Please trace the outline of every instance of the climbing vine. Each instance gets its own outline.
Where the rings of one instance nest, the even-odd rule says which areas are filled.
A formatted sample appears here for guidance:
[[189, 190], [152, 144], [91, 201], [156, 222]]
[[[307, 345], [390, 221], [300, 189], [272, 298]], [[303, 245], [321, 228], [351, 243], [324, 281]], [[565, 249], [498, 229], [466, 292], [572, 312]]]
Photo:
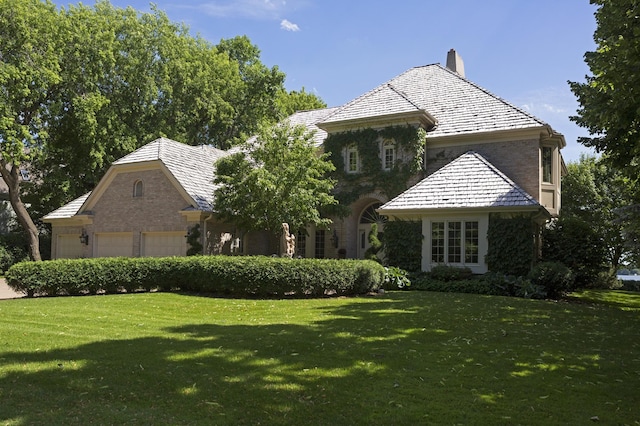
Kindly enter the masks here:
[[[409, 179], [422, 171], [422, 166], [426, 133], [423, 129], [407, 125], [405, 126], [391, 126], [378, 130], [369, 128], [333, 134], [328, 136], [324, 144], [325, 150], [336, 169], [331, 176], [339, 183], [335, 190], [335, 196], [342, 205], [349, 205], [362, 195], [379, 190], [391, 199], [406, 189]], [[382, 164], [380, 143], [385, 140], [392, 140], [396, 147], [396, 162], [390, 170], [384, 170]], [[359, 156], [360, 168], [358, 173], [346, 173], [343, 151], [352, 147], [356, 148]]]
[[530, 215], [520, 215], [513, 217], [505, 217], [495, 214], [491, 214], [489, 219], [488, 236], [488, 252], [486, 256], [486, 262], [490, 271], [503, 273], [516, 276], [526, 276], [536, 260], [535, 239], [536, 226]]

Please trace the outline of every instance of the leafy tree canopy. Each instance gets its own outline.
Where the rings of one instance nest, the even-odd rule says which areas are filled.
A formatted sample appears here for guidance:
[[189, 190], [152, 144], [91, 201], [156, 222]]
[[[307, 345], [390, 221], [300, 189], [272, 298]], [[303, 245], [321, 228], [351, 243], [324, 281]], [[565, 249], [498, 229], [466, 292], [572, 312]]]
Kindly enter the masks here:
[[[19, 222], [29, 235], [32, 258], [39, 259], [37, 248], [37, 228], [30, 215], [39, 217], [93, 188], [111, 162], [161, 135], [189, 144], [209, 144], [223, 148], [236, 144], [255, 132], [262, 125], [274, 123], [283, 116], [278, 108], [279, 95], [283, 90], [284, 74], [276, 67], [268, 68], [260, 62], [258, 49], [245, 36], [222, 41], [217, 47], [201, 38], [189, 36], [187, 27], [170, 22], [164, 13], [155, 8], [149, 13], [141, 13], [131, 8], [121, 9], [101, 0], [92, 7], [80, 5], [58, 10], [49, 0], [1, 0], [0, 6], [0, 173], [9, 187], [10, 199]], [[27, 189], [19, 178], [20, 170], [30, 168], [33, 183]]]
[[571, 117], [577, 124], [589, 130], [591, 137], [580, 138], [579, 142], [607, 155], [607, 160], [632, 179], [637, 180], [640, 173], [640, 71], [640, 3], [636, 0], [591, 0], [592, 4], [599, 5], [595, 15], [598, 26], [593, 36], [598, 48], [594, 51], [585, 53], [585, 61], [589, 67], [592, 75], [586, 77], [586, 83], [569, 82], [572, 91], [577, 97], [580, 104], [577, 116]]
[[335, 168], [328, 160], [326, 155], [319, 155], [312, 139], [312, 133], [306, 131], [305, 126], [292, 126], [286, 121], [278, 125], [263, 128], [255, 139], [246, 144], [243, 151], [220, 159], [216, 164], [216, 172], [214, 182], [220, 186], [215, 192], [215, 208], [220, 217], [235, 223], [244, 230], [266, 230], [275, 235], [280, 235], [283, 223], [287, 222], [293, 232], [311, 224], [318, 226], [328, 225], [330, 220], [322, 217], [320, 212], [323, 207], [337, 203], [330, 193], [335, 183], [324, 176]]

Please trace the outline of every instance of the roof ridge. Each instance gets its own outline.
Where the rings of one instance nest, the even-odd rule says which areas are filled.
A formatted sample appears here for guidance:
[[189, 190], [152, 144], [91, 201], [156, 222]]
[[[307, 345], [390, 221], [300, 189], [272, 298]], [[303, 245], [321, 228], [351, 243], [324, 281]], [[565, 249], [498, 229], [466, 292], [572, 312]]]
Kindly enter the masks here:
[[420, 108], [415, 102], [410, 99], [406, 93], [401, 90], [397, 88], [392, 84], [387, 82], [387, 86], [396, 93], [403, 98], [412, 105], [418, 110], [422, 110], [424, 108]]

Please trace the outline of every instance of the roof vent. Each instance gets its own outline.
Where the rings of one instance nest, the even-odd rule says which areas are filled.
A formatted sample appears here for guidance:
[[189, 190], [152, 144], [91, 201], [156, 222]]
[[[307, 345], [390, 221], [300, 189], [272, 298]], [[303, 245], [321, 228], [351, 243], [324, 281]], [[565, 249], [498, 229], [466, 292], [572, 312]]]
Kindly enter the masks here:
[[448, 50], [447, 58], [446, 67], [451, 70], [459, 74], [460, 76], [465, 77], [464, 66], [463, 61], [459, 54], [453, 49]]

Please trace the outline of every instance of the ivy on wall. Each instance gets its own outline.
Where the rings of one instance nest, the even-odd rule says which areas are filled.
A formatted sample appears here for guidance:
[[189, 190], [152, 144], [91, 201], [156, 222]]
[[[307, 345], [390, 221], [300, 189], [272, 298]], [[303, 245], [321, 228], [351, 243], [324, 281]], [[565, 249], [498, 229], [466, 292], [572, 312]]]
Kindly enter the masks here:
[[536, 260], [535, 237], [537, 226], [530, 215], [520, 215], [512, 217], [506, 217], [496, 214], [491, 214], [489, 219], [488, 236], [488, 252], [485, 259], [489, 270], [515, 276], [524, 276], [528, 274]]
[[[331, 175], [338, 183], [335, 190], [335, 196], [343, 206], [347, 206], [363, 195], [378, 190], [390, 198], [397, 196], [403, 191], [407, 189], [409, 179], [422, 171], [426, 132], [421, 128], [407, 125], [405, 126], [391, 126], [378, 130], [370, 128], [338, 133], [329, 135], [324, 143], [325, 150], [336, 169]], [[396, 147], [396, 162], [391, 170], [384, 170], [381, 157], [381, 142], [386, 140], [393, 140]], [[358, 173], [347, 173], [343, 155], [346, 149], [351, 147], [357, 148], [360, 164], [360, 169]]]
[[387, 262], [389, 265], [398, 267], [411, 272], [421, 271], [422, 247], [423, 236], [422, 233], [422, 221], [396, 220], [385, 223], [385, 231], [383, 237], [383, 249], [385, 253]]

